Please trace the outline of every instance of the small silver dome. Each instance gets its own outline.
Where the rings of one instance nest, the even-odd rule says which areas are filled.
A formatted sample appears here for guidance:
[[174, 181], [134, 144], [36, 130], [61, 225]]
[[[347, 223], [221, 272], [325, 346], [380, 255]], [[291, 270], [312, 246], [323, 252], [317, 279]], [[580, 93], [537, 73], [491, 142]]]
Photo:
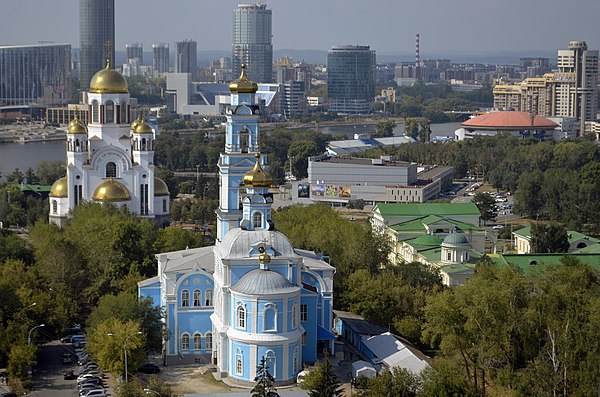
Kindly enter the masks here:
[[461, 233], [449, 233], [444, 239], [442, 243], [442, 246], [458, 246], [469, 245], [469, 243], [465, 235]]
[[235, 285], [231, 287], [231, 292], [248, 295], [264, 295], [287, 294], [297, 292], [301, 289], [289, 281], [289, 280], [279, 273], [275, 271], [266, 269], [255, 269], [245, 274]]

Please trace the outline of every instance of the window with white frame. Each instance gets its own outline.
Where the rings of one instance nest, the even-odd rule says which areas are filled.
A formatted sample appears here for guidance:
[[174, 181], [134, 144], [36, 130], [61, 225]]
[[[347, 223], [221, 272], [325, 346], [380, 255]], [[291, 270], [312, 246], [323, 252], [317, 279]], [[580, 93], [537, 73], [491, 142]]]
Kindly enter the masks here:
[[295, 301], [292, 307], [292, 328], [295, 329], [298, 327], [298, 319], [297, 304]]
[[305, 331], [302, 335], [302, 344], [303, 346], [307, 345], [308, 341], [307, 333]]
[[193, 295], [193, 306], [196, 307], [201, 306], [202, 294], [200, 290], [194, 290]]
[[293, 372], [295, 375], [298, 371], [299, 365], [298, 366], [299, 354], [299, 349], [297, 346], [294, 348], [293, 357]]
[[207, 289], [205, 292], [205, 306], [213, 306], [213, 293], [212, 289]]
[[306, 304], [301, 304], [300, 307], [300, 321], [302, 322], [306, 322], [308, 319], [308, 305]]
[[96, 100], [95, 99], [92, 103], [92, 122], [95, 123], [99, 123], [100, 120], [99, 115], [99, 102]]
[[105, 177], [108, 178], [116, 178], [117, 176], [117, 168], [115, 163], [113, 162], [108, 162], [106, 165], [105, 173]]
[[271, 350], [268, 350], [265, 357], [266, 361], [266, 363], [269, 373], [274, 377], [272, 378], [276, 378], [276, 359], [275, 352]]
[[263, 216], [262, 212], [258, 211], [257, 211], [253, 213], [253, 228], [256, 229], [262, 229], [263, 225], [262, 226], [263, 220], [262, 222]]
[[276, 307], [272, 304], [268, 304], [265, 306], [264, 315], [264, 330], [267, 331], [276, 331], [277, 327], [277, 312]]
[[120, 123], [122, 124], [126, 124], [128, 123], [127, 116], [127, 106], [125, 101], [122, 101], [120, 107]]
[[188, 334], [183, 334], [181, 338], [181, 349], [184, 350], [189, 350], [190, 344], [190, 338]]
[[52, 203], [52, 210], [53, 214], [57, 214], [58, 210], [58, 204], [57, 200], [53, 200]]
[[196, 333], [195, 335], [194, 333], [194, 348], [195, 350], [199, 350], [202, 349], [202, 338], [201, 334]]
[[246, 329], [246, 310], [242, 303], [238, 303], [237, 314], [237, 328], [244, 329]]
[[211, 334], [210, 332], [206, 334], [205, 339], [206, 349], [212, 349], [212, 332]]
[[189, 291], [187, 290], [183, 290], [181, 293], [181, 307], [189, 307], [189, 299], [190, 301]]
[[114, 123], [115, 121], [115, 106], [113, 101], [107, 101], [105, 105], [105, 123]]
[[243, 374], [243, 355], [241, 349], [237, 348], [235, 358], [236, 356], [236, 363], [235, 367], [236, 375], [238, 375], [242, 376]]

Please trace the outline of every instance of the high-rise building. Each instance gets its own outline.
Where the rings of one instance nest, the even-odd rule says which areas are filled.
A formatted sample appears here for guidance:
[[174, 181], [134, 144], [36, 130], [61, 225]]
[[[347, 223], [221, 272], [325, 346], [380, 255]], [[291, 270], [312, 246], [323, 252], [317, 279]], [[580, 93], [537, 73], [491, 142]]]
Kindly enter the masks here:
[[232, 53], [233, 69], [234, 76], [240, 75], [241, 69], [241, 65], [246, 63], [248, 74], [261, 83], [270, 83], [273, 79], [272, 66], [273, 58], [272, 35], [272, 14], [271, 10], [266, 8], [266, 4], [239, 4], [233, 13], [233, 49]]
[[555, 75], [556, 105], [555, 111], [557, 116], [576, 117], [582, 125], [580, 131], [584, 130], [585, 121], [591, 121], [596, 119], [597, 105], [598, 61], [600, 53], [596, 50], [588, 50], [586, 42], [571, 41], [567, 50], [558, 50], [558, 71]]
[[343, 113], [364, 113], [369, 111], [375, 95], [376, 69], [376, 53], [368, 46], [340, 46], [331, 48], [328, 54], [327, 62], [328, 84], [328, 94], [330, 101], [329, 111]]
[[588, 50], [585, 42], [574, 41], [569, 43], [569, 50], [558, 50], [558, 70], [553, 73], [546, 73], [542, 77], [528, 78], [518, 85], [496, 85], [493, 90], [494, 98], [494, 107], [501, 108], [512, 107], [518, 110], [542, 116], [566, 117], [578, 120], [580, 133], [585, 130], [585, 122], [596, 120], [597, 102], [598, 66], [599, 54], [597, 50]]
[[107, 55], [110, 51], [110, 57], [111, 65], [114, 65], [115, 25], [115, 13], [114, 0], [80, 0], [80, 81], [82, 90], [87, 90], [92, 76], [99, 70], [106, 66]]
[[137, 59], [137, 63], [140, 65], [144, 64], [143, 63], [143, 44], [139, 43], [135, 43], [131, 44], [126, 44], [126, 50], [127, 62], [130, 63], [130, 61]]
[[175, 73], [189, 73], [192, 75], [192, 79], [196, 77], [197, 67], [197, 45], [196, 41], [190, 40], [185, 40], [181, 42], [176, 42], [175, 65]]
[[69, 101], [71, 93], [71, 46], [67, 44], [40, 44], [38, 45], [10, 46], [0, 46], [0, 104], [13, 105], [25, 105], [34, 103], [44, 105], [65, 104]]
[[169, 45], [164, 43], [160, 43], [156, 44], [153, 44], [153, 68], [156, 73], [167, 73], [169, 70], [170, 59], [169, 58]]

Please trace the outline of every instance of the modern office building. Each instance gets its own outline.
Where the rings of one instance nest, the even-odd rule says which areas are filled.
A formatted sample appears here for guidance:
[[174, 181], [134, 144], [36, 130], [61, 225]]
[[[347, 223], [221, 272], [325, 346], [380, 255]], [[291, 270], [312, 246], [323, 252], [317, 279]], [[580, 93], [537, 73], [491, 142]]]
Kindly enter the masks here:
[[330, 103], [329, 111], [341, 113], [369, 113], [375, 94], [376, 72], [376, 58], [375, 51], [368, 46], [341, 46], [331, 48], [327, 58], [328, 92]]
[[183, 40], [185, 41], [175, 43], [176, 50], [175, 57], [175, 73], [189, 73], [192, 75], [192, 79], [196, 78], [197, 68], [197, 45], [196, 41], [190, 40]]
[[106, 64], [107, 55], [110, 51], [110, 57], [111, 65], [115, 65], [115, 46], [115, 11], [114, 0], [80, 0], [80, 82], [82, 90], [87, 90], [92, 77], [97, 71], [104, 68]]
[[280, 101], [280, 110], [285, 119], [292, 119], [299, 118], [305, 115], [307, 111], [306, 90], [305, 82], [296, 80], [288, 82], [279, 85]]
[[248, 72], [254, 79], [261, 83], [269, 83], [273, 80], [272, 71], [273, 54], [272, 39], [272, 14], [271, 10], [266, 8], [266, 4], [239, 4], [233, 13], [233, 50], [232, 54], [233, 70], [234, 77], [241, 73], [241, 65], [246, 63]]
[[167, 73], [169, 70], [170, 59], [169, 58], [169, 45], [165, 43], [159, 43], [157, 44], [153, 44], [153, 70], [158, 74], [163, 73]]
[[126, 50], [127, 62], [129, 63], [134, 60], [137, 59], [137, 64], [138, 62], [141, 66], [143, 63], [143, 44], [139, 43], [135, 43], [131, 44], [126, 44]]
[[32, 104], [49, 105], [64, 104], [68, 102], [71, 94], [71, 46], [67, 44], [39, 44], [37, 45], [9, 46], [0, 46], [0, 104], [9, 105], [25, 105]]

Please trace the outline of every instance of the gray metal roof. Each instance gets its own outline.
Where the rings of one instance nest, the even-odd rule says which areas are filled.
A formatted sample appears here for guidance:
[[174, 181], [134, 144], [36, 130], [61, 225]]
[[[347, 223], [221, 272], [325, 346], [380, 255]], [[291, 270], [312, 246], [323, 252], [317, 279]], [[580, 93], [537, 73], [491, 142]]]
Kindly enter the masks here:
[[249, 253], [253, 247], [262, 242], [271, 247], [276, 251], [275, 256], [281, 256], [290, 258], [299, 256], [295, 252], [293, 247], [285, 235], [277, 231], [270, 230], [257, 230], [251, 231], [240, 229], [233, 229], [226, 234], [222, 241], [217, 247], [221, 254], [221, 258], [245, 258], [249, 257]]
[[278, 272], [266, 269], [255, 269], [245, 274], [235, 285], [231, 287], [231, 291], [234, 292], [247, 295], [268, 295], [285, 294], [297, 292], [301, 289], [292, 283], [286, 278]]

